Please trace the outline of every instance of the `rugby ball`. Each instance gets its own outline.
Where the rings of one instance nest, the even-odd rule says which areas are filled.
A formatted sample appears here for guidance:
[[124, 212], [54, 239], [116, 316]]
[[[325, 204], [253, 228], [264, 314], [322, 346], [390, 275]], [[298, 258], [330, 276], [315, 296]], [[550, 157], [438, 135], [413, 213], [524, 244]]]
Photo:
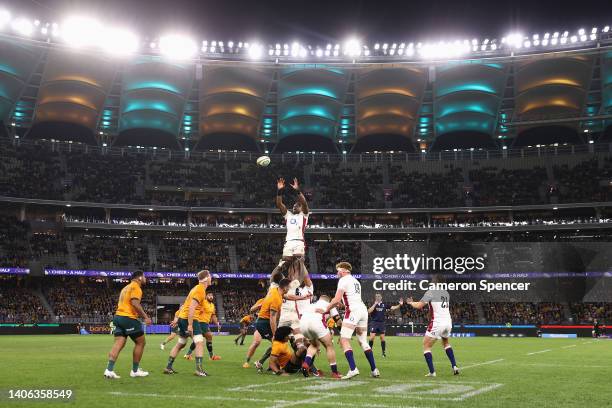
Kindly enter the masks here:
[[268, 156], [260, 156], [256, 161], [256, 162], [258, 166], [265, 167], [269, 165], [271, 161], [270, 157]]

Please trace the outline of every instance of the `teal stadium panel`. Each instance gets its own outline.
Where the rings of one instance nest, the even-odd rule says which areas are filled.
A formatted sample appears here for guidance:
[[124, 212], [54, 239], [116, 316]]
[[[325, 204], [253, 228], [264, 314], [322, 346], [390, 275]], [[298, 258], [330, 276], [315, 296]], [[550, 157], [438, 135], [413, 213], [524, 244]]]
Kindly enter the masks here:
[[393, 134], [408, 137], [412, 136], [422, 100], [427, 81], [427, 73], [425, 69], [420, 67], [384, 67], [367, 68], [359, 72], [355, 89], [357, 105], [356, 109], [357, 133], [358, 138], [379, 134]]
[[39, 89], [35, 113], [34, 123], [54, 122], [76, 124], [95, 131], [106, 97], [110, 90], [116, 70], [115, 63], [101, 55], [84, 54], [74, 50], [52, 49], [49, 53], [44, 69], [42, 81]]
[[[142, 56], [127, 65], [124, 72], [122, 89], [119, 133], [134, 129], [155, 130], [164, 132], [176, 138], [179, 133], [181, 121], [194, 78], [196, 68], [190, 63], [179, 63], [166, 60], [159, 57]], [[129, 144], [129, 140], [122, 141]]]
[[296, 135], [316, 135], [329, 138], [334, 138], [348, 84], [348, 75], [344, 70], [320, 66], [307, 66], [293, 67], [281, 70], [278, 94], [278, 116], [281, 139]]
[[473, 61], [450, 63], [436, 68], [434, 87], [434, 107], [435, 129], [437, 137], [450, 132], [477, 132], [493, 136], [497, 121], [497, 113], [504, 90], [506, 78], [506, 67], [502, 64]]
[[209, 135], [216, 134], [237, 134], [256, 139], [259, 127], [272, 81], [272, 71], [268, 69], [258, 68], [254, 66], [244, 67], [205, 67], [202, 79], [200, 83], [200, 137], [204, 138]]
[[28, 80], [36, 68], [38, 62], [42, 51], [38, 48], [33, 47], [26, 45], [22, 42], [6, 38], [0, 39], [0, 120], [7, 122], [12, 111], [19, 97], [27, 85]]

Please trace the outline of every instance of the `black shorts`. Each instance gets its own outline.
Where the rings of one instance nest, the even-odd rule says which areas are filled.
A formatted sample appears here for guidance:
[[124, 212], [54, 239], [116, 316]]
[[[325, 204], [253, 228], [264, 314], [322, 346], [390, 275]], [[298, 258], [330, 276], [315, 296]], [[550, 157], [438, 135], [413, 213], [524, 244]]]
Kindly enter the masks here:
[[291, 362], [293, 361], [289, 361], [283, 369], [286, 372], [290, 374], [292, 374], [296, 373], [301, 369], [301, 365], [296, 365]]
[[129, 337], [134, 340], [144, 335], [143, 326], [141, 322], [137, 319], [135, 319], [125, 316], [121, 316], [115, 315], [112, 322], [115, 327], [113, 333], [115, 337]]
[[263, 339], [270, 340], [272, 340], [272, 333], [270, 325], [270, 320], [268, 319], [258, 318], [255, 323], [255, 327]]
[[370, 331], [370, 333], [381, 334], [385, 334], [386, 329], [385, 324], [384, 322], [371, 322]]

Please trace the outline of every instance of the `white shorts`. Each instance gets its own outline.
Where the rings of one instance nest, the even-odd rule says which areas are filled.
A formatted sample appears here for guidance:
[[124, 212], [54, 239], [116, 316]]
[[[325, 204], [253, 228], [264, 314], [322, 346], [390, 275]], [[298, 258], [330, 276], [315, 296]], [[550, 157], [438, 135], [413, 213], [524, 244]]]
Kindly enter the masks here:
[[321, 339], [327, 335], [329, 335], [329, 331], [325, 325], [324, 325], [320, 315], [311, 316], [303, 317], [300, 323], [300, 330], [302, 335], [306, 338], [312, 341]]
[[425, 336], [427, 336], [435, 339], [448, 338], [452, 331], [452, 320], [438, 321], [434, 321], [429, 323]]
[[362, 328], [367, 330], [368, 320], [368, 313], [367, 309], [364, 305], [363, 307], [359, 307], [355, 309], [345, 310], [344, 316], [342, 324], [343, 326], [347, 323], [353, 325], [351, 326]]
[[300, 321], [297, 312], [293, 311], [291, 312], [281, 309], [281, 313], [280, 315], [278, 327], [288, 326], [295, 330], [300, 328]]
[[300, 240], [290, 240], [285, 243], [283, 250], [282, 256], [285, 257], [297, 256], [301, 256], [305, 255], [305, 246], [304, 241]]

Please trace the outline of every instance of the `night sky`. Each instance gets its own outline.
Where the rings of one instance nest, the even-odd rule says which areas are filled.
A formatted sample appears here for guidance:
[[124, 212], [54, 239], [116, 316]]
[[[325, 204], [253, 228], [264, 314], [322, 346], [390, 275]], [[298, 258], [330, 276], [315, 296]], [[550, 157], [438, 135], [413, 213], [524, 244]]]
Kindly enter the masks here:
[[574, 31], [581, 27], [588, 28], [612, 24], [612, 7], [608, 1], [503, 1], [497, 0], [481, 1], [433, 0], [375, 1], [353, 0], [300, 1], [232, 0], [217, 1], [203, 0], [14, 0], [0, 2], [15, 14], [22, 14], [29, 17], [61, 22], [64, 16], [74, 13], [96, 16], [101, 20], [132, 27], [141, 37], [157, 35], [172, 31], [189, 34], [195, 39], [276, 42], [299, 42], [309, 44], [325, 44], [329, 42], [341, 42], [354, 34], [367, 43], [451, 40], [478, 37], [500, 37], [509, 32], [518, 30], [526, 34], [558, 30]]

